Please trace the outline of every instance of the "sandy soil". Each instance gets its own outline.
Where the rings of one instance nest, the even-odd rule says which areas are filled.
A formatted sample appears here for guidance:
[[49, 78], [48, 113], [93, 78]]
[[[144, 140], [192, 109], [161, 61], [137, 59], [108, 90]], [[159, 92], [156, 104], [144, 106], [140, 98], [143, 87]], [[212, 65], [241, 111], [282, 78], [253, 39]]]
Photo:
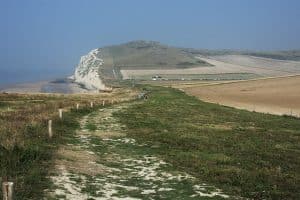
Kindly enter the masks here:
[[300, 76], [291, 76], [287, 77], [273, 78], [257, 80], [236, 82], [194, 86], [184, 88], [185, 93], [199, 97], [202, 100], [206, 101], [243, 109], [260, 112], [282, 115], [285, 114], [296, 116], [300, 116]]

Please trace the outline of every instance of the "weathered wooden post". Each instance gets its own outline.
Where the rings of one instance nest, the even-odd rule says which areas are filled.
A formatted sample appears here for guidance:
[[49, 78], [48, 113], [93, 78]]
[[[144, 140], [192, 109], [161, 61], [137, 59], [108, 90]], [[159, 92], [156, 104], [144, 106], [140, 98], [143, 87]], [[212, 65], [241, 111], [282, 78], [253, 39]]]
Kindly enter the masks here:
[[63, 115], [63, 110], [61, 109], [59, 109], [59, 118], [62, 119]]
[[91, 100], [90, 105], [90, 107], [93, 108], [93, 102]]
[[102, 106], [105, 106], [105, 100], [102, 101]]
[[3, 200], [13, 200], [13, 182], [3, 182], [2, 184]]
[[52, 129], [52, 120], [49, 120], [48, 123], [48, 130], [49, 138], [52, 138], [53, 134]]
[[76, 110], [80, 109], [79, 108], [79, 103], [77, 103], [76, 106]]

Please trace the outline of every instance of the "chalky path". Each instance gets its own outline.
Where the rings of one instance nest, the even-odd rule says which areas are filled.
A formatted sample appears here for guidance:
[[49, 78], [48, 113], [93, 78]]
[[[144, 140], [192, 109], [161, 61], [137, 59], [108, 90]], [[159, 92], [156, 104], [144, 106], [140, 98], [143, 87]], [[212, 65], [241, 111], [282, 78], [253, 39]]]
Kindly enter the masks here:
[[201, 182], [187, 173], [175, 170], [171, 165], [156, 157], [154, 153], [155, 149], [146, 144], [141, 144], [132, 139], [127, 137], [124, 130], [126, 127], [122, 126], [111, 114], [129, 105], [125, 103], [106, 108], [100, 109], [83, 118], [81, 122], [81, 127], [74, 138], [71, 138], [69, 144], [59, 150], [54, 172], [51, 178], [53, 185], [49, 190], [47, 199], [67, 199], [78, 200], [87, 199], [91, 200], [112, 199], [217, 199], [232, 198], [224, 193], [219, 189]]

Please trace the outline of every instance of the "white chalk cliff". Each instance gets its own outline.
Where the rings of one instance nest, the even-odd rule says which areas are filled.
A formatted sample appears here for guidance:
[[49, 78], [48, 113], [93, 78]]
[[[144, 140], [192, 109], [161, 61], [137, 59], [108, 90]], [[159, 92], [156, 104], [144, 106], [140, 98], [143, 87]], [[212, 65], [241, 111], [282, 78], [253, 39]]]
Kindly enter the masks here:
[[104, 62], [102, 58], [101, 57], [101, 53], [100, 49], [95, 49], [91, 51], [88, 54], [81, 57], [80, 62], [77, 67], [76, 66], [75, 72], [73, 77], [75, 82], [84, 85], [86, 89], [93, 91], [95, 91], [102, 90], [106, 88], [99, 75], [99, 72]]

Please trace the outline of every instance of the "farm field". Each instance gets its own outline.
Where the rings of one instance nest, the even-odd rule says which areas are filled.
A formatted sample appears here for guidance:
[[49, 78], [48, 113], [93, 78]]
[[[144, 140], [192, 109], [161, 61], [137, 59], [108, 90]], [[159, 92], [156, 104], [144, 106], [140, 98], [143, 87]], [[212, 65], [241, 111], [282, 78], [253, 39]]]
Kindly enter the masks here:
[[298, 61], [284, 60], [280, 60], [267, 58], [251, 56], [241, 55], [224, 55], [222, 56], [213, 56], [212, 58], [215, 60], [223, 62], [228, 63], [244, 66], [248, 67], [252, 67], [259, 70], [260, 69], [268, 69], [273, 70], [279, 72], [290, 73], [294, 73], [299, 74], [300, 72], [300, 62]]
[[[255, 74], [249, 73], [222, 73], [218, 74], [166, 74], [162, 75], [162, 78], [165, 80], [199, 80], [208, 81], [227, 80], [244, 80], [257, 78], [261, 76], [259, 76]], [[142, 75], [136, 77], [135, 80], [150, 80], [152, 79], [152, 75]]]
[[142, 67], [135, 69], [120, 69], [123, 79], [151, 80], [152, 76], [159, 75], [166, 79], [187, 79], [210, 80], [244, 80], [265, 77], [283, 76], [296, 74], [300, 74], [300, 62], [296, 61], [285, 61], [251, 56], [239, 55], [225, 55], [223, 56], [209, 56], [211, 57], [198, 56], [197, 58], [207, 63], [211, 64], [211, 66], [196, 66], [187, 68], [183, 68], [179, 69], [173, 68], [163, 69], [159, 68], [155, 69], [147, 69]]
[[287, 77], [283, 77], [257, 80], [244, 81], [228, 83], [212, 84], [194, 86], [183, 88], [187, 94], [193, 95], [205, 101], [211, 102], [233, 107], [254, 111], [274, 114], [300, 116], [300, 86], [299, 88], [300, 80], [300, 76], [291, 76]]

